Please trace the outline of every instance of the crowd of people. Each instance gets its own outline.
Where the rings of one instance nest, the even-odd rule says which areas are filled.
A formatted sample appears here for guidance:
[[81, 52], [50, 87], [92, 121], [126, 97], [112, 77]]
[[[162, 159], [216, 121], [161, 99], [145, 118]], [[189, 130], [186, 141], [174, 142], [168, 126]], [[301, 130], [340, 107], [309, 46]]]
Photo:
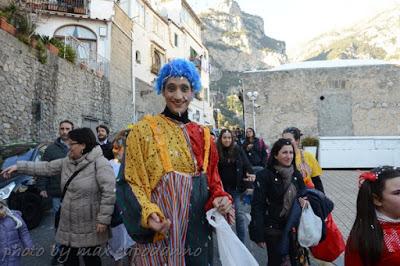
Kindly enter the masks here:
[[[51, 264], [79, 265], [81, 256], [86, 265], [101, 265], [101, 258], [94, 250], [106, 246], [116, 265], [122, 265], [122, 259], [128, 255], [131, 265], [212, 265], [214, 255], [212, 227], [207, 223], [206, 212], [214, 208], [224, 216], [229, 224], [234, 224], [238, 238], [244, 243], [248, 231], [250, 237], [259, 247], [267, 250], [269, 265], [309, 265], [309, 254], [314, 250], [300, 245], [296, 235], [302, 211], [310, 205], [315, 214], [321, 218], [322, 228], [320, 243], [331, 236], [326, 220], [332, 221], [331, 212], [334, 206], [325, 193], [321, 178], [322, 170], [314, 156], [301, 148], [301, 131], [295, 127], [288, 127], [282, 131], [282, 137], [273, 143], [272, 149], [249, 127], [246, 131], [223, 129], [215, 140], [209, 129], [189, 120], [188, 107], [194, 96], [201, 88], [200, 78], [196, 68], [191, 62], [183, 59], [174, 59], [161, 68], [155, 83], [155, 91], [163, 96], [166, 108], [159, 115], [145, 116], [142, 120], [116, 135], [113, 141], [109, 139], [110, 129], [105, 125], [99, 125], [96, 129], [97, 137], [90, 128], [74, 128], [72, 121], [66, 120], [59, 122], [59, 136], [46, 150], [41, 162], [21, 162], [2, 170], [1, 174], [7, 179], [15, 172], [30, 174], [38, 177], [37, 185], [43, 198], [51, 197], [55, 216], [55, 255]], [[360, 186], [357, 202], [357, 215], [347, 243], [344, 259], [347, 265], [400, 265], [400, 169], [392, 167], [380, 167], [360, 175]], [[0, 200], [0, 265], [20, 265], [20, 254], [4, 251], [11, 246], [32, 248], [33, 244], [20, 213], [7, 208], [6, 202]], [[122, 176], [130, 191], [125, 198], [131, 202], [116, 205], [116, 184]], [[251, 197], [251, 223], [247, 225], [244, 202], [246, 197]], [[134, 214], [134, 220], [123, 219], [126, 212]], [[114, 218], [121, 218], [120, 222], [113, 224]], [[135, 254], [127, 252], [134, 247]], [[343, 258], [343, 254], [336, 255]]]

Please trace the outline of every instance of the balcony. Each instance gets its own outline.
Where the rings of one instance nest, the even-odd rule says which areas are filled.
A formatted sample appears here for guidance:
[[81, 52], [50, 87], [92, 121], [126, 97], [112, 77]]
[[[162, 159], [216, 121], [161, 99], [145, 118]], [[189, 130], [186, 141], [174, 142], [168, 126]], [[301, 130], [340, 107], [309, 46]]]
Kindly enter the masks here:
[[58, 12], [74, 14], [87, 15], [88, 13], [88, 5], [86, 0], [47, 0], [49, 1], [43, 0], [23, 0], [22, 2], [25, 7], [33, 12], [41, 11]]

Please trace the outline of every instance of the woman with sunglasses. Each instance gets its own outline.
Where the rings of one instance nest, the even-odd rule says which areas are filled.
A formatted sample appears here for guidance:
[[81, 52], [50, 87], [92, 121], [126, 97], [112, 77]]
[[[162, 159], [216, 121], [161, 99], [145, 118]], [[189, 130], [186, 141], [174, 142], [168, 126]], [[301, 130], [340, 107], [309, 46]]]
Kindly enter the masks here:
[[61, 244], [58, 262], [64, 265], [79, 265], [79, 258], [81, 254], [86, 265], [101, 265], [101, 259], [98, 251], [101, 246], [106, 243], [110, 236], [109, 229], [115, 201], [115, 178], [111, 165], [104, 156], [93, 132], [90, 128], [77, 128], [68, 133], [68, 142], [69, 150], [68, 157], [48, 162], [34, 162], [20, 161], [15, 165], [5, 169], [0, 174], [7, 178], [15, 171], [37, 176], [54, 176], [61, 175], [61, 187], [62, 191], [70, 178], [71, 180], [62, 199], [59, 222], [56, 235], [56, 242]]

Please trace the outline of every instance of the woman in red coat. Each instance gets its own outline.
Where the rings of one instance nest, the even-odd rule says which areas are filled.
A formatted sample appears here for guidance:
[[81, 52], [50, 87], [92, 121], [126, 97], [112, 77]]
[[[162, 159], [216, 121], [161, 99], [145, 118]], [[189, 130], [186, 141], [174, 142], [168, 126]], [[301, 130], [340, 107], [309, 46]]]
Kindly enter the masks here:
[[348, 239], [345, 255], [345, 265], [353, 266], [400, 265], [400, 168], [396, 168], [389, 166], [384, 166], [365, 173], [361, 174], [359, 179], [360, 183], [360, 187], [357, 199], [357, 213], [356, 218]]

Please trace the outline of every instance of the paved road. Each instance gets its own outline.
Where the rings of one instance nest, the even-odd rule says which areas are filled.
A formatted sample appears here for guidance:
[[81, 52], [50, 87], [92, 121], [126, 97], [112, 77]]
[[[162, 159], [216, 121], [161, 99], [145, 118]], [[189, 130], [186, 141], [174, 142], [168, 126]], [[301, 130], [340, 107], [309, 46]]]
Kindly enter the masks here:
[[[355, 171], [325, 171], [322, 178], [326, 193], [335, 203], [335, 207], [333, 214], [335, 220], [345, 237], [347, 238], [355, 217], [355, 205], [357, 193], [357, 177], [358, 173]], [[22, 265], [37, 266], [41, 266], [50, 265], [51, 256], [50, 256], [52, 241], [54, 238], [54, 229], [52, 225], [52, 214], [47, 212], [40, 226], [31, 231], [32, 238], [33, 238], [36, 245], [42, 249], [44, 253], [40, 256], [30, 257], [24, 257], [22, 261]], [[257, 260], [262, 265], [266, 265], [266, 251], [259, 248], [252, 242], [247, 237], [246, 241], [246, 245]], [[214, 264], [219, 266], [218, 252], [215, 241], [215, 253]], [[103, 265], [113, 265], [112, 260], [107, 257], [103, 257]], [[318, 265], [321, 264], [313, 260], [311, 265]], [[126, 260], [123, 265], [129, 265]], [[246, 211], [249, 212], [249, 207]]]

